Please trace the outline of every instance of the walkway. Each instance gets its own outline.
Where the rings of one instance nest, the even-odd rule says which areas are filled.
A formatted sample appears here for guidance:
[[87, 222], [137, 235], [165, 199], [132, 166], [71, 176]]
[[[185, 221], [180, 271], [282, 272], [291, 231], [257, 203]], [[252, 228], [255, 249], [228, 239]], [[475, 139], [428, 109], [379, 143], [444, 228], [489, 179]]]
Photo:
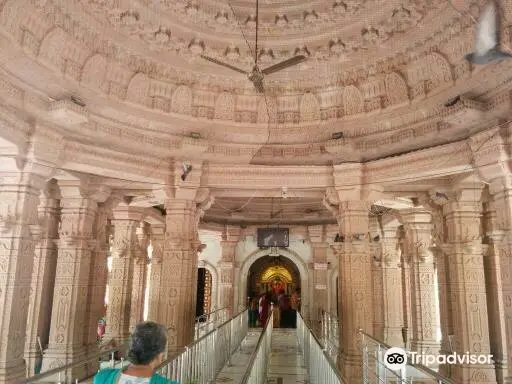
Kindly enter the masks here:
[[296, 329], [286, 329], [274, 328], [272, 335], [272, 349], [269, 366], [268, 375], [268, 384], [294, 384], [307, 382], [307, 373], [302, 355], [299, 351], [297, 343]]
[[[286, 329], [274, 328], [272, 332], [272, 349], [268, 371], [268, 384], [289, 384], [306, 383], [307, 374], [302, 356], [298, 350], [296, 334], [296, 329]], [[250, 357], [254, 350], [262, 329], [251, 329], [243, 343], [242, 350], [235, 353], [231, 359], [232, 366], [225, 366], [218, 376], [215, 382], [217, 384], [239, 384], [246, 371]]]
[[226, 383], [233, 384], [239, 384], [246, 371], [251, 356], [254, 351], [261, 333], [261, 328], [250, 328], [247, 335], [243, 341], [241, 349], [234, 353], [231, 357], [231, 365], [226, 365], [218, 375], [216, 379], [215, 383], [222, 384]]

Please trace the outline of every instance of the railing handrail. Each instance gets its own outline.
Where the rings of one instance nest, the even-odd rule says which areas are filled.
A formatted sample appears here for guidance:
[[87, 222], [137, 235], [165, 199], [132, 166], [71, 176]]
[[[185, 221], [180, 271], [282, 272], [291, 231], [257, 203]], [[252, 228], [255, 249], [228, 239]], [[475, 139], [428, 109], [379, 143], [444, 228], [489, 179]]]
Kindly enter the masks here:
[[259, 349], [266, 335], [268, 328], [271, 323], [269, 322], [273, 321], [273, 314], [272, 311], [270, 315], [267, 319], [265, 326], [262, 331], [259, 338], [255, 348], [249, 360], [248, 368], [247, 368], [245, 373], [240, 383], [242, 384], [246, 384], [248, 381], [252, 372], [252, 369], [256, 360]]
[[[453, 380], [445, 377], [437, 372], [436, 372], [424, 365], [420, 364], [414, 364], [409, 362], [406, 364], [429, 375], [434, 377], [436, 380], [440, 380], [449, 384], [456, 384]], [[381, 345], [387, 349], [393, 348], [391, 346], [377, 339], [363, 330], [359, 328], [359, 333], [364, 336], [367, 337], [376, 343]]]
[[318, 345], [321, 349], [328, 363], [333, 370], [336, 375], [340, 380], [340, 382], [343, 382], [339, 371], [338, 368], [327, 353], [325, 348], [312, 331], [310, 327], [299, 312], [297, 312], [297, 315], [301, 318], [304, 325], [312, 336], [314, 340]]
[[[129, 345], [130, 340], [128, 339], [121, 343], [116, 347], [96, 353], [93, 355], [80, 360], [76, 362], [66, 364], [41, 373], [35, 375], [27, 378], [21, 384], [28, 384], [34, 381], [34, 380], [38, 381], [41, 379], [58, 374], [60, 372], [65, 371], [72, 368], [83, 365], [88, 362], [95, 361], [102, 356], [114, 353]], [[172, 327], [168, 327], [167, 331], [171, 330]]]
[[195, 322], [198, 323], [199, 321], [199, 319], [208, 317], [214, 314], [223, 310], [228, 310], [228, 307], [221, 307], [223, 308], [216, 309], [210, 312], [202, 314], [202, 315], [196, 317]]
[[163, 367], [176, 358], [184, 351], [192, 348], [197, 344], [207, 337], [213, 332], [234, 320], [243, 314], [246, 310], [243, 310], [238, 313], [234, 316], [221, 324], [217, 326], [207, 333], [183, 348], [179, 351], [174, 351], [173, 350], [174, 354], [172, 358], [168, 358], [155, 368], [155, 371], [162, 368]]

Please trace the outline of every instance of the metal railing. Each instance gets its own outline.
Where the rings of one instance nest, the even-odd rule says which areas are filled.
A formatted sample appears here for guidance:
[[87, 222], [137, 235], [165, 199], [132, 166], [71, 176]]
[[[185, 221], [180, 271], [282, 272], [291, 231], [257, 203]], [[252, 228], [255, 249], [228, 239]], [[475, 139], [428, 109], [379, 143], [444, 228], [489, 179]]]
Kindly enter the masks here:
[[271, 349], [273, 325], [273, 310], [271, 313], [259, 338], [255, 349], [249, 361], [248, 367], [241, 381], [241, 384], [262, 384], [266, 382], [268, 365]]
[[340, 375], [335, 364], [331, 359], [328, 353], [322, 346], [320, 342], [307, 325], [300, 313], [297, 313], [297, 339], [300, 351], [302, 351], [308, 375], [308, 383], [313, 384], [339, 384], [343, 383]]
[[337, 316], [328, 312], [322, 310], [321, 329], [321, 339], [323, 343], [325, 349], [329, 355], [332, 361], [337, 361], [337, 357], [339, 352], [339, 333], [340, 325]]
[[248, 331], [248, 311], [244, 310], [229, 320], [217, 327], [188, 346], [177, 356], [164, 362], [158, 366], [155, 372], [169, 379], [183, 383], [205, 384], [213, 382], [217, 375], [225, 365], [230, 363], [230, 357], [240, 346]]
[[399, 370], [392, 370], [387, 367], [384, 362], [386, 351], [392, 347], [378, 340], [361, 330], [359, 330], [361, 337], [361, 342], [363, 365], [363, 384], [382, 384], [386, 383], [401, 384], [427, 383], [446, 384], [454, 384], [452, 380], [442, 376], [424, 365], [407, 363], [404, 367]]
[[30, 377], [21, 382], [22, 384], [43, 383], [54, 383], [58, 384], [71, 383], [77, 383], [93, 377], [99, 369], [110, 367], [113, 368], [123, 367], [129, 363], [124, 360], [129, 347], [129, 342], [127, 340], [118, 346], [104, 351], [101, 351], [85, 359], [58, 367]]
[[221, 308], [210, 312], [196, 317], [195, 330], [195, 341], [212, 330], [217, 326], [223, 323], [229, 319], [229, 308]]

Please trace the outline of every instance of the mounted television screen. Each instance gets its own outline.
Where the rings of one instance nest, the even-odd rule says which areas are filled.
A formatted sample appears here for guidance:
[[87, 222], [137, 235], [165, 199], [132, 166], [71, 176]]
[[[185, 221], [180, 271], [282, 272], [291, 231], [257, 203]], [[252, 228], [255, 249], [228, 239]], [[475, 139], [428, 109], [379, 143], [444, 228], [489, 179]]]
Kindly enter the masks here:
[[258, 247], [262, 248], [267, 247], [289, 247], [289, 228], [259, 228], [257, 231], [257, 241]]

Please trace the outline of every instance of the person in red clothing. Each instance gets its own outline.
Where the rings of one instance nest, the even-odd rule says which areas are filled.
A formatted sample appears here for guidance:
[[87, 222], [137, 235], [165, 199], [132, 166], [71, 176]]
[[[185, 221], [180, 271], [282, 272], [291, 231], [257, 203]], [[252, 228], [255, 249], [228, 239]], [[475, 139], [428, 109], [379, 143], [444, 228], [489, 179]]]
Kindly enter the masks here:
[[263, 300], [261, 301], [260, 322], [261, 327], [265, 327], [268, 318], [270, 313], [271, 307], [271, 301], [270, 303], [271, 296], [269, 292], [268, 292], [263, 296]]

